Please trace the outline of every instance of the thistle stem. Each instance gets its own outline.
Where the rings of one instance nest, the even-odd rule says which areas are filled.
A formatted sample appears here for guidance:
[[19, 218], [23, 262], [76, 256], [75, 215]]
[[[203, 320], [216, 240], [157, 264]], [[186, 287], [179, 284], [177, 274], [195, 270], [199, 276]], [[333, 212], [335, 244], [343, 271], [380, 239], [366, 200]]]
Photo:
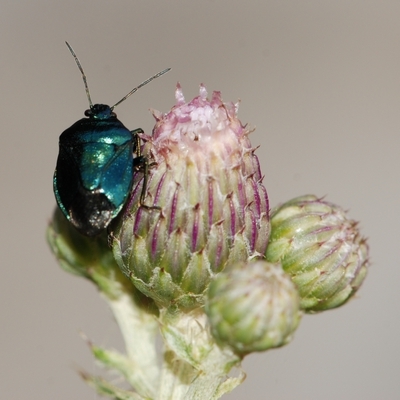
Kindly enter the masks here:
[[112, 299], [106, 298], [118, 324], [122, 334], [125, 344], [127, 355], [132, 364], [132, 373], [129, 380], [136, 390], [143, 395], [154, 397], [158, 385], [158, 381], [160, 373], [159, 369], [155, 344], [155, 340], [158, 332], [158, 324], [154, 316], [146, 313], [137, 307], [131, 295], [124, 293], [116, 299]]

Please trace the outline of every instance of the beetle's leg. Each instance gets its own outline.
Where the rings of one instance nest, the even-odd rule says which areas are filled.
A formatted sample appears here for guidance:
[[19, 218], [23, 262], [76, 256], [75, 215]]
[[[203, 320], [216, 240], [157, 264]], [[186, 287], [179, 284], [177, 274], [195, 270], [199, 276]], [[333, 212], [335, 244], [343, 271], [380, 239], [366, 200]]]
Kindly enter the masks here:
[[131, 130], [133, 145], [133, 152], [136, 153], [137, 157], [141, 157], [141, 146], [140, 138], [138, 134], [142, 134], [144, 133], [143, 129], [139, 128], [132, 131]]
[[145, 204], [144, 203], [146, 195], [147, 190], [148, 182], [149, 169], [157, 164], [155, 162], [149, 163], [149, 159], [145, 156], [135, 157], [135, 163], [137, 163], [136, 168], [135, 166], [136, 171], [144, 173], [143, 174], [143, 183], [139, 201], [139, 207], [142, 207], [150, 210], [152, 209], [156, 209], [160, 210], [162, 209], [158, 206], [149, 206]]
[[145, 132], [140, 128], [131, 131], [133, 143], [133, 152], [137, 155], [134, 159], [135, 164], [135, 171], [143, 173], [143, 183], [139, 201], [139, 206], [148, 209], [162, 209], [157, 206], [148, 206], [144, 204], [144, 201], [146, 196], [148, 181], [149, 169], [157, 164], [154, 162], [150, 163], [148, 157], [142, 155], [141, 148], [141, 140], [139, 135]]

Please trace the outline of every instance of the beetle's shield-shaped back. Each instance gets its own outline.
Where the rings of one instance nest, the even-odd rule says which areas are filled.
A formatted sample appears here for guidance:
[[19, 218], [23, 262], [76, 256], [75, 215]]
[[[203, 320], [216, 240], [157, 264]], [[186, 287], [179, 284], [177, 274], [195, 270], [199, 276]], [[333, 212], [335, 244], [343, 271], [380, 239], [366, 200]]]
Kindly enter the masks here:
[[117, 118], [103, 120], [82, 119], [65, 131], [60, 137], [60, 148], [54, 180], [54, 189], [57, 201], [64, 214], [78, 230], [87, 235], [94, 236], [107, 226], [122, 208], [131, 189], [133, 172], [133, 153], [132, 134]]

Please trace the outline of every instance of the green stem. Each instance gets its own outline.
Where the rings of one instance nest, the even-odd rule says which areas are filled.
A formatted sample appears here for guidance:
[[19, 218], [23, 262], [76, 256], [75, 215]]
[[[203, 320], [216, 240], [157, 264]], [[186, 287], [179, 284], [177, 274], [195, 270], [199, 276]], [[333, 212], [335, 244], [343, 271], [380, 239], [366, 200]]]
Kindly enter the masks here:
[[123, 293], [118, 298], [114, 299], [106, 298], [118, 324], [122, 334], [125, 343], [127, 355], [132, 364], [132, 372], [129, 380], [138, 392], [144, 396], [153, 398], [157, 390], [160, 372], [159, 370], [155, 342], [158, 331], [158, 324], [154, 315], [146, 313], [136, 305], [130, 294]]
[[229, 378], [228, 374], [232, 367], [240, 364], [240, 358], [229, 349], [220, 347], [216, 344], [209, 331], [205, 315], [200, 308], [188, 313], [171, 313], [165, 310], [160, 313], [160, 324], [165, 346], [160, 387], [157, 400], [207, 400], [219, 398], [242, 382], [245, 376], [241, 374], [238, 378]]

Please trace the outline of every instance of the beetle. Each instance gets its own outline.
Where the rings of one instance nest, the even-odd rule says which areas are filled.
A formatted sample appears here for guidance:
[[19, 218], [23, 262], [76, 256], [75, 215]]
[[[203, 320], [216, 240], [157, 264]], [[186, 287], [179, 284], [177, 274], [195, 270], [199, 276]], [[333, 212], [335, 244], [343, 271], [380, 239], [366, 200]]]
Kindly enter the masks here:
[[59, 138], [59, 152], [53, 179], [53, 187], [56, 200], [59, 207], [63, 214], [78, 231], [86, 236], [92, 237], [101, 233], [120, 212], [127, 200], [132, 188], [134, 172], [141, 171], [144, 175], [140, 202], [142, 206], [146, 193], [148, 168], [152, 166], [146, 157], [141, 154], [141, 144], [139, 134], [144, 132], [141, 128], [131, 131], [120, 122], [113, 110], [117, 106], [143, 86], [169, 71], [170, 67], [151, 77], [133, 89], [125, 96], [111, 107], [104, 104], [93, 104], [89, 92], [86, 76], [78, 58], [70, 45], [66, 42], [67, 46], [73, 57], [82, 75], [89, 104], [89, 109], [84, 112], [85, 118], [80, 119], [62, 133]]

